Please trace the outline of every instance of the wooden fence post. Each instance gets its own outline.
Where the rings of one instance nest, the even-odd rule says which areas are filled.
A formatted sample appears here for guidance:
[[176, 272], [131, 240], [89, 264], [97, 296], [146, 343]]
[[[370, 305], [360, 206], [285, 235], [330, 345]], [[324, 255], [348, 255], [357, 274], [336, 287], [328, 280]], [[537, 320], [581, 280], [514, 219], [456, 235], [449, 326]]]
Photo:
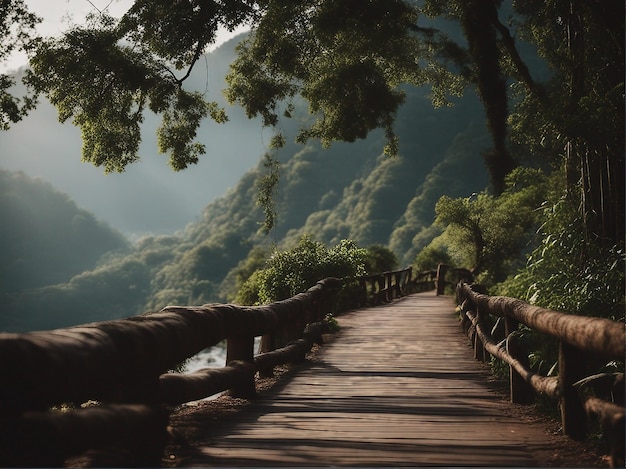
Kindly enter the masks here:
[[414, 290], [412, 284], [412, 280], [413, 280], [412, 276], [413, 272], [413, 268], [409, 266], [408, 271], [408, 273], [406, 278], [405, 287], [406, 288], [405, 293], [406, 294], [414, 293]]
[[468, 299], [464, 299], [460, 307], [460, 325], [463, 332], [464, 336], [468, 336], [468, 332], [471, 325], [471, 322], [466, 313], [472, 309], [472, 305]]
[[[507, 338], [506, 343], [507, 352], [514, 358], [522, 363], [526, 367], [530, 366], [527, 352], [518, 339], [513, 333], [518, 329], [518, 322], [513, 318], [506, 316], [504, 320], [504, 324], [505, 334]], [[525, 381], [519, 373], [511, 366], [509, 366], [510, 386], [510, 400], [514, 403], [527, 404], [533, 402], [534, 398], [534, 392], [531, 385]]]
[[436, 279], [436, 287], [437, 285], [436, 294], [438, 296], [443, 295], [445, 291], [445, 277], [448, 267], [448, 266], [443, 264], [439, 264], [437, 268]]
[[359, 286], [362, 292], [359, 300], [360, 306], [365, 306], [367, 303], [367, 283], [364, 279], [360, 278], [359, 279]]
[[[227, 347], [226, 366], [235, 361], [242, 361], [251, 364], [254, 368], [254, 337], [244, 336], [232, 336], [227, 338]], [[253, 372], [237, 386], [230, 389], [230, 395], [234, 397], [247, 398], [253, 397], [256, 393], [255, 377]]]
[[[510, 399], [512, 403], [529, 404], [534, 401], [534, 391], [531, 385], [511, 366], [509, 366], [510, 380]], [[523, 364], [525, 368], [529, 368], [529, 363], [528, 354], [525, 348], [516, 335], [508, 335], [506, 342], [506, 349], [510, 356]]]
[[584, 376], [584, 371], [581, 366], [584, 358], [584, 354], [576, 348], [560, 340], [559, 347], [559, 386], [561, 395], [560, 402], [561, 416], [563, 432], [567, 435], [576, 440], [584, 440], [587, 430], [587, 416], [581, 399], [573, 385]]
[[478, 333], [474, 333], [474, 341], [473, 345], [474, 349], [474, 359], [476, 360], [484, 363], [486, 360], [486, 354], [483, 343], [482, 342]]
[[[484, 346], [477, 329], [473, 337], [474, 359], [484, 363], [487, 359], [487, 353]], [[480, 310], [476, 307], [476, 319], [480, 321], [481, 314]]]

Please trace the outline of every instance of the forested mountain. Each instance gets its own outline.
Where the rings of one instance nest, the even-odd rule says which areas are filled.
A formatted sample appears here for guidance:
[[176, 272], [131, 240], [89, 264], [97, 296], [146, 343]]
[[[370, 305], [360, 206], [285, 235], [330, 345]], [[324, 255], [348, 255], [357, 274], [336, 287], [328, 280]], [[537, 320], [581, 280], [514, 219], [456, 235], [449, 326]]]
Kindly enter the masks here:
[[2, 310], [0, 317], [0, 326], [16, 320], [9, 305], [25, 296], [29, 296], [30, 291], [47, 285], [65, 282], [84, 271], [93, 269], [102, 255], [111, 251], [128, 249], [129, 245], [123, 235], [98, 220], [90, 213], [81, 209], [66, 195], [54, 189], [49, 183], [28, 177], [22, 173], [16, 173], [0, 170], [0, 247], [0, 303]]
[[[441, 195], [468, 196], [485, 188], [488, 181], [481, 154], [489, 145], [481, 103], [470, 91], [452, 107], [432, 108], [428, 88], [408, 88], [406, 104], [400, 110], [396, 131], [401, 142], [398, 157], [386, 157], [382, 151], [385, 141], [382, 131], [352, 143], [336, 143], [326, 150], [316, 140], [304, 145], [293, 143], [298, 119], [307, 119], [305, 111], [279, 123], [288, 143], [274, 155], [280, 163], [280, 181], [274, 199], [277, 216], [276, 226], [267, 236], [258, 232], [263, 220], [263, 210], [257, 205], [258, 181], [266, 172], [262, 155], [258, 154], [259, 164], [245, 174], [226, 194], [207, 205], [197, 220], [175, 235], [143, 238], [128, 251], [109, 253], [96, 267], [92, 263], [72, 272], [73, 276], [57, 277], [35, 284], [24, 285], [19, 295], [12, 296], [3, 304], [0, 326], [3, 330], [24, 330], [50, 328], [139, 314], [147, 310], [157, 310], [169, 304], [199, 304], [216, 301], [231, 301], [233, 296], [232, 271], [249, 256], [259, 256], [258, 247], [294, 246], [304, 233], [331, 245], [348, 237], [364, 247], [376, 243], [390, 246], [404, 265], [409, 265], [416, 255], [440, 231], [433, 226], [434, 206]], [[239, 134], [238, 139], [260, 138], [257, 131]], [[102, 244], [99, 254], [123, 246]]]

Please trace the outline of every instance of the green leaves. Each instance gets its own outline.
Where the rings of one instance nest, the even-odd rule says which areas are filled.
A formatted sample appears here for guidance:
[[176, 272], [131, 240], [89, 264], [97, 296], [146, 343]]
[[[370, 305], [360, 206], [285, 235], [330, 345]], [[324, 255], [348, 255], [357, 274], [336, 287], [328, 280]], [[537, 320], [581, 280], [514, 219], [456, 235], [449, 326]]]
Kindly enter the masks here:
[[[447, 242], [449, 251], [464, 266], [472, 269], [474, 273], [483, 275], [482, 281], [488, 284], [496, 283], [504, 280], [520, 262], [520, 255], [524, 246], [530, 239], [533, 231], [540, 222], [540, 214], [538, 210], [547, 195], [548, 187], [546, 178], [538, 171], [526, 168], [517, 168], [507, 179], [507, 188], [501, 196], [495, 197], [485, 193], [475, 194], [470, 197], [455, 199], [445, 196], [438, 201], [435, 209], [437, 214], [436, 223], [447, 227], [443, 236]], [[439, 249], [438, 242], [431, 243], [434, 249]]]
[[184, 169], [190, 164], [198, 163], [198, 157], [206, 152], [205, 146], [194, 142], [198, 128], [202, 119], [209, 115], [217, 122], [222, 123], [228, 121], [224, 111], [215, 103], [207, 103], [200, 93], [191, 93], [178, 90], [175, 100], [171, 103], [170, 107], [163, 112], [163, 119], [161, 127], [157, 130], [158, 148], [161, 153], [169, 153], [170, 157], [169, 163], [172, 168], [177, 171]]
[[[177, 171], [197, 162], [199, 156], [206, 152], [205, 146], [195, 141], [200, 122], [209, 115], [218, 124], [228, 120], [223, 110], [215, 102], [206, 102], [201, 94], [186, 91], [162, 57], [156, 56], [155, 52], [166, 53], [151, 42], [133, 43], [139, 33], [128, 29], [135, 17], [123, 19], [119, 25], [111, 18], [101, 14], [87, 27], [77, 27], [69, 31], [61, 38], [40, 44], [31, 63], [32, 71], [26, 80], [39, 92], [45, 93], [57, 108], [62, 122], [72, 118], [74, 124], [81, 128], [83, 140], [83, 160], [104, 167], [105, 172], [123, 171], [127, 165], [139, 159], [138, 150], [141, 139], [141, 127], [146, 109], [162, 114], [162, 124], [157, 133], [160, 152], [169, 154], [171, 167]], [[166, 54], [166, 59], [183, 60]]]
[[335, 141], [353, 141], [364, 137], [372, 130], [383, 127], [390, 142], [385, 150], [391, 154], [397, 154], [397, 142], [392, 127], [397, 110], [404, 100], [404, 94], [398, 87], [403, 82], [424, 83], [418, 61], [419, 43], [412, 27], [417, 19], [417, 11], [409, 2], [373, 0], [367, 2], [327, 0], [323, 2], [304, 1], [298, 2], [277, 1], [268, 3], [255, 31], [239, 50], [239, 56], [228, 77], [229, 88], [227, 94], [230, 101], [241, 103], [249, 116], [262, 115], [265, 125], [274, 126], [278, 121], [278, 111], [282, 102], [288, 105], [298, 94], [306, 99], [313, 119], [302, 127], [296, 141], [303, 143], [310, 139], [320, 139], [326, 147]]
[[303, 236], [296, 247], [287, 251], [281, 251], [275, 250], [268, 260], [265, 268], [256, 272], [242, 287], [239, 298], [256, 298], [260, 305], [288, 298], [313, 286], [318, 281], [326, 277], [353, 278], [365, 274], [365, 262], [367, 255], [367, 250], [358, 247], [353, 241], [343, 240], [337, 245], [331, 248], [326, 248], [322, 243], [314, 241], [310, 236]]
[[503, 286], [503, 292], [510, 295], [514, 294], [530, 303], [553, 309], [579, 314], [607, 317], [616, 320], [624, 320], [624, 283], [625, 255], [623, 249], [617, 245], [608, 248], [602, 245], [602, 240], [586, 240], [584, 234], [585, 227], [574, 205], [565, 198], [559, 197], [555, 201], [552, 197], [543, 209], [544, 222], [538, 234], [538, 244], [529, 255], [526, 267], [512, 280]]
[[[37, 40], [35, 30], [36, 26], [42, 19], [30, 12], [23, 0], [5, 0], [0, 3], [0, 64], [17, 51], [30, 52]], [[10, 91], [15, 84], [15, 78], [8, 74], [0, 74], [0, 130], [8, 130], [11, 124], [18, 122], [31, 110], [35, 107], [37, 101], [35, 95], [28, 93], [23, 97], [14, 96]]]
[[273, 158], [271, 154], [265, 153], [263, 165], [266, 170], [266, 174], [262, 175], [257, 182], [258, 195], [256, 204], [262, 207], [264, 214], [264, 221], [261, 229], [263, 233], [267, 234], [272, 230], [275, 225], [277, 215], [274, 204], [274, 195], [280, 179], [280, 163]]

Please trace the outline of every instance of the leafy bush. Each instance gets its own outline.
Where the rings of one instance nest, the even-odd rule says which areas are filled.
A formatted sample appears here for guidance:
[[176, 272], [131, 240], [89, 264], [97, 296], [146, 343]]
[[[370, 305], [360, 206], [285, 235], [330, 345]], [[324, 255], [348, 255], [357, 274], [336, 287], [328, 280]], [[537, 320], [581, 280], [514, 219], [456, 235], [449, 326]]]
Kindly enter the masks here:
[[386, 272], [395, 270], [398, 265], [398, 260], [395, 254], [388, 248], [380, 244], [374, 244], [367, 247], [366, 250], [365, 269], [368, 274], [372, 274]]
[[520, 270], [518, 274], [499, 285], [497, 293], [522, 299], [530, 303], [544, 307], [576, 314], [605, 317], [617, 320], [624, 320], [624, 282], [625, 260], [624, 251], [617, 246], [606, 246], [599, 240], [586, 239], [583, 222], [573, 204], [564, 196], [555, 201], [547, 205], [543, 212], [544, 222], [538, 235], [539, 241], [538, 246], [530, 253], [526, 267]]
[[417, 254], [413, 263], [416, 272], [431, 270], [435, 270], [440, 263], [442, 264], [451, 265], [453, 264], [452, 258], [443, 242], [443, 237], [437, 237], [427, 246]]
[[[583, 221], [574, 202], [563, 196], [563, 189], [554, 191], [541, 212], [543, 222], [537, 234], [537, 244], [527, 257], [527, 265], [492, 289], [492, 293], [521, 299], [531, 304], [572, 314], [604, 317], [624, 321], [624, 280], [625, 259], [623, 250], [616, 246], [607, 245], [601, 240], [587, 238]], [[556, 340], [523, 327], [521, 333], [528, 349], [531, 367], [539, 374], [553, 375], [558, 361], [558, 344]], [[599, 373], [608, 367], [606, 363], [599, 361], [589, 365], [588, 373]], [[623, 372], [623, 363], [612, 362], [611, 366], [616, 367]]]
[[484, 192], [464, 198], [441, 197], [436, 206], [436, 222], [446, 227], [444, 233], [430, 244], [418, 260], [424, 263], [433, 263], [435, 257], [445, 260], [446, 251], [452, 263], [470, 269], [477, 276], [479, 282], [489, 286], [502, 281], [511, 273], [516, 271], [523, 263], [523, 252], [535, 229], [540, 223], [540, 214], [537, 210], [545, 200], [549, 180], [539, 171], [527, 168], [518, 168], [508, 175], [506, 179], [507, 188], [501, 196], [495, 197]]
[[352, 240], [342, 240], [336, 247], [328, 248], [322, 243], [315, 241], [310, 236], [303, 236], [297, 246], [291, 250], [283, 251], [275, 250], [267, 261], [265, 268], [257, 271], [241, 286], [237, 299], [244, 304], [264, 304], [288, 298], [294, 295], [305, 291], [321, 279], [329, 277], [346, 278], [352, 278], [365, 274], [365, 261], [367, 257], [367, 251], [357, 246]]

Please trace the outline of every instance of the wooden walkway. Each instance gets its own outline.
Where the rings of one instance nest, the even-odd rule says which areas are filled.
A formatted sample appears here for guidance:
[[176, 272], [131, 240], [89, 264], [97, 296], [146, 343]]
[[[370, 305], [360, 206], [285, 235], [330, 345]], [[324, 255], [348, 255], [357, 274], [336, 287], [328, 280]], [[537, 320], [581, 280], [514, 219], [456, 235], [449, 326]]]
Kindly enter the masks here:
[[324, 347], [316, 359], [302, 366], [287, 384], [276, 392], [257, 400], [221, 429], [219, 424], [197, 444], [193, 455], [184, 459], [183, 464], [195, 466], [509, 466], [525, 467], [545, 465], [535, 455], [549, 450], [547, 438], [543, 431], [521, 422], [510, 414], [509, 407], [487, 383], [484, 370], [473, 360], [471, 349], [460, 333], [452, 299], [425, 293], [402, 298], [389, 305], [355, 311], [339, 316], [340, 334]]

